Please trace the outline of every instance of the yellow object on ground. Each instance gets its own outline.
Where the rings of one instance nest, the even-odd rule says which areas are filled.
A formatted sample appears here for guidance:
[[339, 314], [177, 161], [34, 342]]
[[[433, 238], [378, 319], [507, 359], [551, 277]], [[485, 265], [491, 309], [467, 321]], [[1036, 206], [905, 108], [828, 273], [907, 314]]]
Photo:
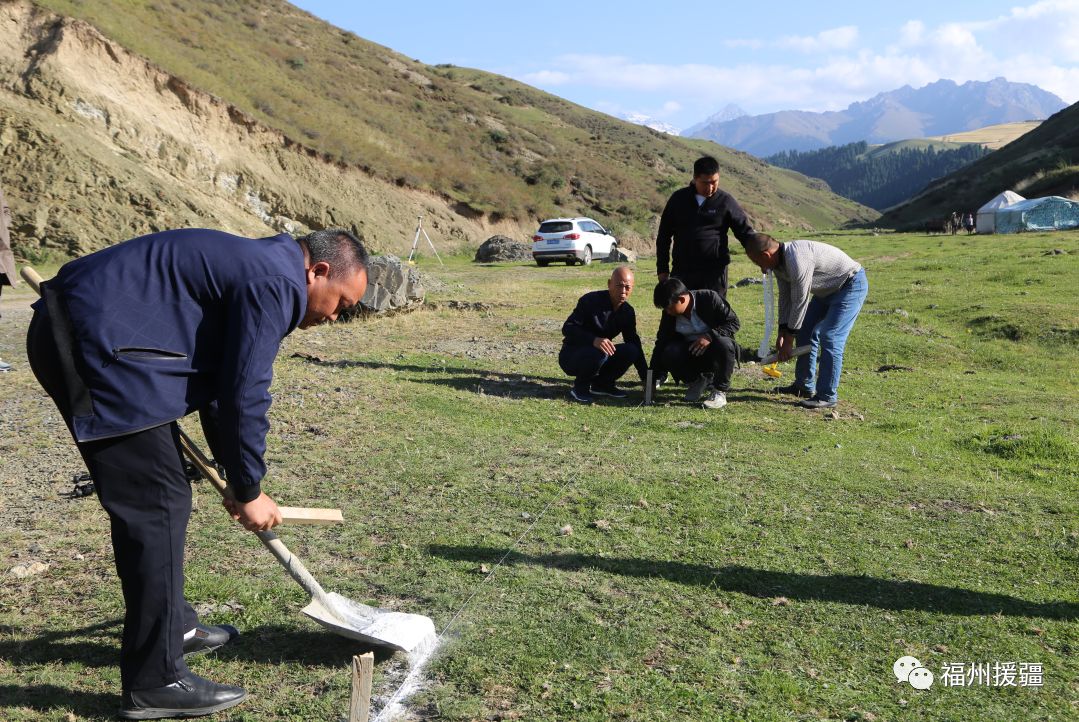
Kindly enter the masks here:
[[778, 362], [770, 364], [761, 367], [761, 369], [764, 374], [773, 378], [778, 378], [782, 376], [782, 372], [777, 368]]

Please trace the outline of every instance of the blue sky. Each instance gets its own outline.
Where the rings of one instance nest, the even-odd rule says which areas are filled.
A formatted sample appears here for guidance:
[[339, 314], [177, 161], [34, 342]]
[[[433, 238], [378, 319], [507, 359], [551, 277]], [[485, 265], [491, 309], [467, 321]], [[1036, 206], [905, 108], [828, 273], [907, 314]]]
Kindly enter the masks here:
[[506, 75], [591, 108], [617, 115], [639, 112], [683, 129], [732, 103], [753, 114], [786, 109], [833, 110], [907, 84], [917, 88], [941, 78], [984, 81], [997, 77], [1038, 85], [1070, 103], [1079, 102], [1079, 0], [1003, 1], [910, 0], [878, 4], [870, 0], [821, 2], [754, 1], [669, 4], [664, 2], [508, 1], [363, 3], [334, 0], [291, 0], [296, 5], [340, 27], [429, 64], [448, 63]]

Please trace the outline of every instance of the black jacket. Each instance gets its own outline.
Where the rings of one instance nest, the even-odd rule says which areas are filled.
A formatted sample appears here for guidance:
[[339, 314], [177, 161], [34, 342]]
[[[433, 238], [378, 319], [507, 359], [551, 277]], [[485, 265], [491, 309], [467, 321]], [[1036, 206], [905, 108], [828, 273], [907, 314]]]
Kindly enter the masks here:
[[636, 329], [635, 311], [628, 301], [623, 303], [616, 311], [613, 307], [608, 290], [601, 290], [587, 293], [580, 298], [574, 310], [564, 323], [562, 330], [565, 346], [591, 346], [596, 338], [600, 337], [613, 340], [621, 333], [625, 342], [639, 346], [643, 345]]
[[[731, 231], [743, 243], [754, 233], [746, 213], [730, 193], [720, 190], [698, 206], [693, 184], [673, 192], [661, 216], [657, 238], [657, 273], [672, 272], [675, 276], [698, 275], [710, 269], [719, 274], [730, 262], [727, 231]], [[670, 266], [673, 238], [673, 270]]]
[[[709, 328], [708, 336], [714, 342], [723, 337], [733, 338], [740, 326], [739, 320], [732, 308], [717, 292], [709, 290], [690, 290], [693, 303], [692, 308]], [[652, 368], [656, 369], [656, 362], [663, 348], [672, 341], [681, 336], [676, 329], [676, 318], [663, 312], [652, 357]]]

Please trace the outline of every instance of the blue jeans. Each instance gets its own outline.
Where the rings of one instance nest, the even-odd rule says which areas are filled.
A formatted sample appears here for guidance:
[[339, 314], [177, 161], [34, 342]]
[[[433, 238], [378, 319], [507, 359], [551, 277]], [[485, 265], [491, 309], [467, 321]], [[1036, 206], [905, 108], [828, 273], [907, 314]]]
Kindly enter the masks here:
[[823, 401], [836, 401], [846, 341], [867, 295], [869, 287], [864, 268], [845, 283], [839, 290], [827, 297], [812, 297], [805, 318], [796, 338], [797, 345], [811, 344], [811, 351], [797, 359], [795, 371], [795, 383]]

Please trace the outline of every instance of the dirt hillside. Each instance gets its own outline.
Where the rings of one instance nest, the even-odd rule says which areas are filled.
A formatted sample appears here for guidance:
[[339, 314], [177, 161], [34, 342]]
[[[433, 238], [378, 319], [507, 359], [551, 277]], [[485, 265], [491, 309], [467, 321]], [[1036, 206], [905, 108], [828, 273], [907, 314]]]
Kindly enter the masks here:
[[434, 243], [446, 246], [475, 245], [496, 232], [520, 238], [531, 231], [510, 222], [491, 224], [457, 215], [440, 198], [373, 179], [360, 170], [334, 163], [217, 98], [200, 91], [112, 42], [87, 23], [58, 16], [28, 3], [0, 1], [0, 177], [13, 213], [13, 238], [17, 254], [32, 260], [48, 254], [76, 255], [137, 235], [171, 227], [204, 226], [257, 235], [335, 225], [356, 229], [379, 252], [408, 253], [418, 213], [422, 213]]

